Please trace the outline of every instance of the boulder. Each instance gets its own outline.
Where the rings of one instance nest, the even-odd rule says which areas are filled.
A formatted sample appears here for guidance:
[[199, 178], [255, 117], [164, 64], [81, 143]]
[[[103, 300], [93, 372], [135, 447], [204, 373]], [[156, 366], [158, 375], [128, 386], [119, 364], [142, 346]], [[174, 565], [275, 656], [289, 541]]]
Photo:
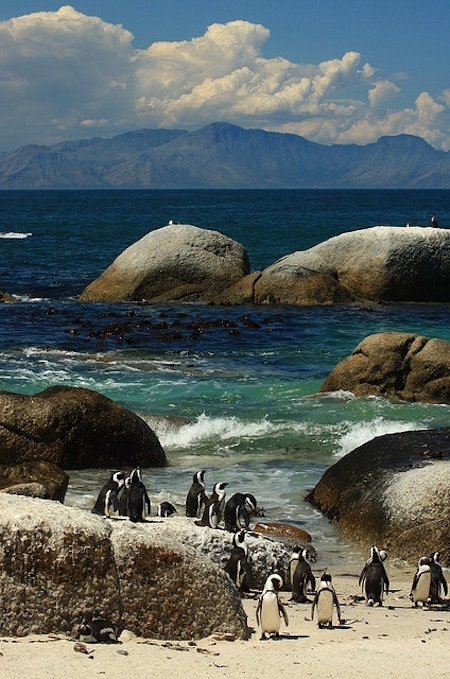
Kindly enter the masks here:
[[209, 303], [223, 290], [247, 275], [250, 271], [248, 256], [243, 246], [218, 232], [184, 224], [172, 224], [150, 232], [119, 255], [100, 277], [87, 286], [80, 296], [80, 301], [99, 302], [110, 302], [130, 300], [144, 300], [153, 302], [176, 301]]
[[450, 342], [443, 340], [427, 338], [423, 336], [410, 333], [388, 332], [370, 335], [357, 345], [352, 354], [339, 363], [326, 378], [320, 390], [322, 392], [342, 390], [349, 391], [359, 397], [368, 396], [380, 396], [414, 402], [419, 401], [439, 403], [450, 403]]
[[0, 465], [14, 465], [26, 461], [35, 460], [51, 462], [62, 469], [144, 467], [161, 467], [167, 464], [165, 453], [156, 435], [140, 417], [106, 397], [88, 389], [68, 387], [52, 387], [33, 396], [22, 395], [0, 391]]
[[98, 615], [105, 617], [120, 628], [126, 628], [143, 637], [185, 640], [196, 639], [215, 633], [234, 638], [248, 638], [246, 616], [237, 590], [223, 569], [188, 546], [164, 534], [165, 521], [154, 520], [138, 525], [125, 521], [106, 520], [86, 511], [43, 500], [0, 494], [0, 596], [2, 603], [0, 636], [74, 632], [85, 616]]
[[307, 499], [336, 523], [343, 536], [360, 546], [366, 553], [371, 544], [386, 549], [390, 555], [416, 565], [420, 556], [436, 551], [441, 551], [443, 564], [450, 565], [450, 428], [439, 430], [404, 432], [379, 436], [364, 444], [342, 458], [326, 471]]
[[69, 475], [50, 462], [42, 461], [25, 461], [17, 465], [0, 467], [0, 492], [4, 492], [27, 495], [31, 497], [39, 497], [43, 499], [57, 500], [63, 504], [68, 487]]
[[278, 302], [296, 304], [321, 304], [346, 303], [355, 299], [377, 302], [387, 301], [450, 302], [450, 231], [436, 228], [375, 226], [371, 228], [343, 233], [305, 251], [299, 251], [284, 257], [263, 271], [255, 286], [255, 302]]

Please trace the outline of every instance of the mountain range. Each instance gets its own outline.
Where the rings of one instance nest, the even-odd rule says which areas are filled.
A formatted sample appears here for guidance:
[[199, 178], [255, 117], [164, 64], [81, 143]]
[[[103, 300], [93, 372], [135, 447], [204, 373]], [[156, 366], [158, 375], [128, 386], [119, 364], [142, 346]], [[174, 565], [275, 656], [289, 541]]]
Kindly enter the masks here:
[[263, 189], [302, 188], [335, 189], [446, 189], [450, 188], [450, 152], [438, 151], [421, 138], [405, 134], [380, 138], [377, 142], [364, 145], [322, 145], [293, 134], [269, 132], [259, 129], [247, 129], [224, 122], [215, 122], [193, 132], [183, 130], [145, 129], [121, 134], [107, 139], [99, 137], [73, 141], [66, 141], [51, 145], [25, 145], [10, 153], [0, 153], [0, 189], [131, 189]]

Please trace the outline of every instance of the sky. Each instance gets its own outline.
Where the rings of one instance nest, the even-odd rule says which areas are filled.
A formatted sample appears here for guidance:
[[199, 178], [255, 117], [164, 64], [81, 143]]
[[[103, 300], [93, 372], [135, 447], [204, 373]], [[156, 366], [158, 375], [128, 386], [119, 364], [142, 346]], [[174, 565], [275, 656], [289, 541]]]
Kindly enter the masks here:
[[217, 120], [251, 128], [297, 134], [322, 144], [369, 144], [386, 135], [410, 134], [422, 137], [437, 150], [450, 150], [450, 2], [446, 0], [72, 0], [71, 4], [42, 0], [0, 0], [0, 151], [11, 151], [25, 144], [52, 144], [61, 141], [101, 136], [106, 137], [142, 128], [194, 130]]

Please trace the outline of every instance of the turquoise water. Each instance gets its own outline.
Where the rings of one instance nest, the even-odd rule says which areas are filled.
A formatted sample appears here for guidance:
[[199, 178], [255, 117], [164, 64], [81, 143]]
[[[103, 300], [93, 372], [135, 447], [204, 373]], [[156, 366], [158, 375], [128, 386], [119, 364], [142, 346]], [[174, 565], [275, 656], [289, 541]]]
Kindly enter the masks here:
[[[269, 519], [295, 522], [311, 533], [320, 558], [329, 565], [351, 550], [324, 518], [303, 500], [325, 469], [343, 455], [373, 437], [388, 432], [449, 425], [449, 407], [442, 405], [393, 403], [377, 398], [358, 399], [347, 393], [319, 394], [320, 386], [330, 370], [368, 334], [390, 330], [415, 332], [450, 340], [450, 309], [445, 305], [394, 305], [366, 308], [227, 307], [127, 304], [97, 305], [79, 304], [76, 297], [123, 249], [151, 230], [165, 225], [171, 219], [221, 231], [242, 243], [247, 249], [253, 271], [270, 264], [287, 253], [306, 248], [342, 232], [377, 225], [428, 224], [432, 212], [436, 212], [441, 226], [450, 225], [450, 192], [446, 191], [121, 191], [63, 192], [0, 192], [0, 288], [17, 295], [17, 304], [0, 305], [0, 388], [30, 395], [56, 384], [87, 387], [103, 393], [141, 415], [157, 432], [170, 463], [166, 470], [143, 470], [153, 503], [168, 497], [182, 507], [194, 470], [206, 468], [207, 490], [218, 480], [229, 481], [228, 493], [246, 489], [255, 494]], [[108, 470], [72, 472], [67, 503], [90, 508]], [[124, 329], [120, 335], [107, 335], [104, 330], [117, 323]]]

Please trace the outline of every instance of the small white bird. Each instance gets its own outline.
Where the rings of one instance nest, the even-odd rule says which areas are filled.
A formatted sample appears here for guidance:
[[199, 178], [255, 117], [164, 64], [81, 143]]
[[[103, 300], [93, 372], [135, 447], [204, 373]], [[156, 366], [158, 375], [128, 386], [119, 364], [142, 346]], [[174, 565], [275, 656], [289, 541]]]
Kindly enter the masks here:
[[289, 623], [288, 616], [285, 608], [279, 598], [278, 592], [283, 587], [283, 580], [281, 576], [277, 574], [272, 574], [267, 578], [262, 592], [260, 596], [256, 613], [257, 624], [261, 626], [261, 635], [260, 640], [265, 640], [266, 634], [279, 638], [280, 622], [282, 616], [287, 627]]

